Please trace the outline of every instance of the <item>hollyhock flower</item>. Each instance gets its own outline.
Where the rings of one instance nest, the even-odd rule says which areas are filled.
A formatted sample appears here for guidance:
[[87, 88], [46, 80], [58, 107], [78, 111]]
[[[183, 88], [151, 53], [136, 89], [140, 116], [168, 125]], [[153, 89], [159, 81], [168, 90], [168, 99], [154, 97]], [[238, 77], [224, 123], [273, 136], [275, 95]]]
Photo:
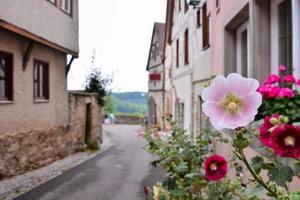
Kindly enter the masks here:
[[278, 68], [279, 71], [282, 72], [286, 71], [286, 66], [282, 65], [281, 64]]
[[227, 163], [225, 159], [222, 156], [218, 155], [213, 155], [205, 160], [203, 168], [205, 172], [205, 177], [206, 175], [207, 180], [212, 181], [217, 181], [221, 179], [226, 176], [227, 170]]
[[284, 97], [291, 98], [295, 96], [295, 95], [292, 89], [290, 88], [281, 88], [280, 93], [279, 91], [278, 97]]
[[270, 84], [280, 82], [281, 80], [280, 76], [279, 76], [275, 74], [270, 74], [265, 81], [264, 84]]
[[211, 124], [218, 130], [223, 128], [234, 129], [238, 127], [246, 126], [253, 121], [258, 109], [262, 102], [262, 97], [260, 93], [256, 91], [258, 88], [259, 84], [257, 80], [249, 78], [245, 78], [236, 73], [232, 73], [227, 76], [227, 79], [223, 76], [220, 75], [214, 78], [210, 86], [204, 89], [202, 93], [202, 99], [205, 101], [202, 105], [203, 111], [210, 119]]
[[283, 157], [289, 157], [297, 159], [300, 158], [300, 127], [295, 126], [287, 124], [283, 126], [278, 126], [278, 127], [274, 129], [273, 133], [271, 135], [272, 144], [271, 147], [274, 151], [276, 155]]
[[270, 98], [274, 98], [278, 97], [280, 92], [281, 92], [281, 88], [278, 86], [273, 86], [269, 87], [269, 92], [268, 90], [267, 97]]
[[259, 135], [261, 142], [265, 145], [269, 147], [273, 146], [272, 145], [271, 137], [270, 137], [273, 131], [280, 123], [280, 115], [278, 114], [274, 114], [271, 116], [265, 116], [264, 121], [264, 123], [259, 127], [260, 135]]
[[300, 85], [300, 80], [299, 78], [296, 82], [297, 85]]
[[290, 83], [294, 83], [296, 81], [294, 76], [290, 74], [285, 76], [284, 75], [283, 79], [285, 82]]

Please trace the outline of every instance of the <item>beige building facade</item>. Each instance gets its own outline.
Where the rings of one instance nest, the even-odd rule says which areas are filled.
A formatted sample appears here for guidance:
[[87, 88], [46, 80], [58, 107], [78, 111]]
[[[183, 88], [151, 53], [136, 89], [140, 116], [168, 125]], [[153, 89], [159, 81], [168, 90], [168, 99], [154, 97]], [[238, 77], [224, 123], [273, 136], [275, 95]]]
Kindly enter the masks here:
[[165, 98], [164, 93], [164, 78], [165, 74], [164, 67], [164, 53], [165, 31], [165, 24], [156, 22], [154, 24], [152, 36], [149, 53], [147, 67], [147, 71], [149, 72], [148, 81], [148, 123], [151, 125], [158, 125], [162, 128], [164, 128], [164, 102]]
[[[100, 143], [101, 137], [100, 114], [101, 110], [97, 102], [95, 94], [68, 93], [67, 86], [67, 74], [70, 69], [72, 62], [79, 55], [78, 30], [78, 0], [0, 0], [0, 125], [0, 179], [22, 173], [45, 165], [83, 148], [85, 144], [92, 140]], [[68, 55], [72, 58], [67, 60]]]

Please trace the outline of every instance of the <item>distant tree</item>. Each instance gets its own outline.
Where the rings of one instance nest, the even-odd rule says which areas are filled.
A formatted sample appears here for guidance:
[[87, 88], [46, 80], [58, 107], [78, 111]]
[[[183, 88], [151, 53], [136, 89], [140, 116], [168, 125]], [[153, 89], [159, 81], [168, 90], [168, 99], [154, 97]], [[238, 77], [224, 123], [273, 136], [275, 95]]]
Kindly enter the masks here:
[[106, 95], [104, 99], [105, 101], [104, 107], [104, 111], [107, 113], [115, 113], [115, 104], [113, 99], [111, 95]]
[[98, 101], [99, 105], [104, 106], [105, 98], [105, 96], [109, 94], [110, 92], [108, 89], [109, 84], [112, 82], [112, 78], [109, 76], [104, 76], [102, 73], [100, 68], [93, 68], [89, 74], [88, 74], [85, 85], [85, 91], [88, 92], [93, 93], [97, 93], [98, 95]]

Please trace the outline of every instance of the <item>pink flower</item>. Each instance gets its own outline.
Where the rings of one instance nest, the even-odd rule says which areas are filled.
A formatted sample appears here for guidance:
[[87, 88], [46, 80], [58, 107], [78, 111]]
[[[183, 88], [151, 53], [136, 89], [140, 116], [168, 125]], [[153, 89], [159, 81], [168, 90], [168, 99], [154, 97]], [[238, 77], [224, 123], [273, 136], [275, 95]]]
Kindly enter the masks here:
[[300, 127], [295, 126], [287, 124], [288, 125], [280, 126], [276, 127], [271, 135], [271, 147], [274, 151], [276, 155], [283, 157], [289, 157], [293, 158], [298, 159], [300, 158]]
[[280, 76], [279, 76], [275, 74], [270, 74], [265, 81], [264, 84], [270, 84], [280, 82], [281, 80]]
[[269, 98], [274, 98], [278, 97], [281, 90], [282, 89], [278, 86], [272, 86], [271, 88], [270, 86], [267, 96]]
[[205, 172], [205, 177], [206, 175], [207, 180], [212, 181], [217, 181], [221, 179], [226, 176], [227, 170], [227, 163], [225, 159], [222, 156], [218, 155], [213, 155], [205, 160], [203, 168]]
[[300, 85], [300, 80], [299, 78], [296, 82], [297, 85]]
[[234, 129], [238, 127], [246, 126], [253, 121], [258, 109], [262, 102], [262, 97], [260, 93], [255, 91], [258, 89], [259, 84], [257, 80], [249, 78], [245, 78], [236, 73], [232, 73], [227, 76], [227, 79], [223, 76], [220, 75], [214, 78], [210, 86], [204, 89], [202, 93], [202, 99], [205, 101], [202, 105], [203, 111], [210, 119], [210, 121], [215, 128], [219, 130], [223, 128]]
[[285, 82], [290, 83], [294, 83], [296, 81], [293, 75], [290, 74], [285, 76], [284, 75], [283, 79]]
[[295, 96], [295, 95], [292, 89], [290, 88], [281, 88], [280, 93], [279, 91], [278, 97], [282, 97], [285, 98], [283, 97], [290, 98], [291, 98]]
[[282, 72], [286, 71], [286, 66], [282, 65], [281, 64], [278, 68], [279, 71]]

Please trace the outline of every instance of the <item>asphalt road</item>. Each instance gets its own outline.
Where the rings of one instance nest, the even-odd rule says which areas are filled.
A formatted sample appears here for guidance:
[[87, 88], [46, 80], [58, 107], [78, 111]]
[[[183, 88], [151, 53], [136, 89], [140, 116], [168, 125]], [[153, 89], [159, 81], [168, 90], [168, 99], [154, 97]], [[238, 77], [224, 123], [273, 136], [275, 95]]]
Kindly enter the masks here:
[[109, 132], [114, 144], [112, 147], [90, 160], [70, 170], [25, 194], [15, 200], [139, 200], [144, 199], [144, 186], [149, 186], [163, 179], [164, 174], [161, 169], [153, 168], [149, 164], [154, 158], [144, 148], [145, 142], [142, 138], [137, 136], [139, 126], [121, 125], [106, 125], [104, 129]]

